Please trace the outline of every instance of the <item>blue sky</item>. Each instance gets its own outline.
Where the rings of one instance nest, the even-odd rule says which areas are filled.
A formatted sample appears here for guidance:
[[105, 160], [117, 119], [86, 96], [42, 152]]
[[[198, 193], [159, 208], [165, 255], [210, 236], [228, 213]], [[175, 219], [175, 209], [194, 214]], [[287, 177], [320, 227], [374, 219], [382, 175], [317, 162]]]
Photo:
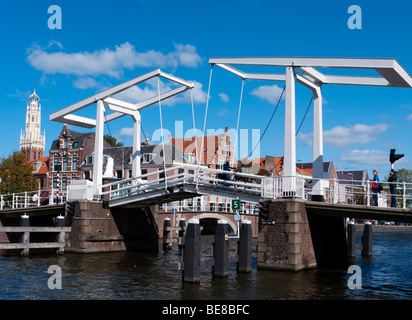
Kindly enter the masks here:
[[[196, 86], [194, 92], [196, 127], [202, 131], [210, 69], [208, 59], [212, 57], [257, 57], [282, 56], [394, 58], [412, 75], [412, 43], [410, 21], [412, 5], [405, 1], [268, 1], [264, 0], [196, 1], [136, 1], [120, 0], [81, 1], [73, 0], [39, 1], [10, 1], [3, 4], [0, 11], [1, 53], [0, 102], [0, 156], [6, 156], [19, 148], [20, 129], [24, 127], [26, 104], [36, 81], [36, 88], [42, 104], [42, 129], [46, 129], [46, 154], [52, 142], [60, 133], [63, 124], [49, 121], [50, 114], [105, 89], [158, 68], [184, 79], [194, 81]], [[326, 85], [322, 88], [325, 101], [323, 112], [324, 126], [324, 161], [334, 161], [338, 170], [378, 168], [385, 175], [391, 167], [388, 161], [389, 149], [395, 148], [406, 156], [396, 163], [396, 167], [412, 168], [410, 157], [412, 146], [410, 131], [412, 120], [412, 89]], [[284, 85], [283, 82], [245, 81], [240, 127], [248, 133], [247, 151], [252, 151], [252, 129], [264, 130]], [[224, 70], [214, 67], [206, 129], [236, 128], [241, 85], [240, 79]], [[192, 115], [189, 95], [182, 95], [163, 104], [163, 126], [174, 135], [176, 121], [183, 121], [183, 132], [192, 128]], [[284, 100], [280, 106], [260, 146], [260, 155], [283, 156]], [[296, 156], [306, 162], [312, 161], [312, 150], [310, 143], [313, 115], [311, 107], [298, 136]], [[111, 133], [127, 145], [131, 144], [130, 128], [134, 125], [130, 118], [124, 118], [110, 123], [105, 133]], [[142, 126], [149, 140], [160, 126], [159, 111], [155, 105], [142, 111]], [[300, 124], [311, 97], [311, 91], [297, 83], [296, 96], [296, 127]], [[348, 7], [355, 4], [362, 8], [362, 30], [348, 29]], [[62, 30], [49, 29], [47, 22], [51, 15], [47, 12], [50, 5], [59, 5], [62, 11]], [[135, 89], [125, 99], [143, 98], [157, 91], [156, 83], [150, 82]], [[162, 81], [162, 89], [171, 85]], [[88, 130], [72, 127], [80, 132]]]

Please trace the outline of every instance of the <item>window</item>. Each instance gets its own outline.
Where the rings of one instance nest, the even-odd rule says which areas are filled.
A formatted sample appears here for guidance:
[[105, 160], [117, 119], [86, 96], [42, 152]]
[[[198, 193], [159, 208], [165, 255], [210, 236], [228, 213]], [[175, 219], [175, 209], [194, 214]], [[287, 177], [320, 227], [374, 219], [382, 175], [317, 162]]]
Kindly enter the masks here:
[[216, 169], [221, 170], [223, 169], [223, 165], [224, 161], [223, 159], [218, 159], [218, 164], [216, 165]]
[[149, 153], [145, 153], [147, 154], [143, 154], [143, 163], [148, 163], [152, 162], [155, 156], [155, 154]]
[[63, 160], [63, 171], [68, 171], [68, 161], [67, 157], [64, 157]]
[[57, 189], [58, 187], [57, 181], [57, 177], [54, 177], [53, 180], [53, 189]]
[[66, 190], [67, 188], [67, 177], [63, 177], [62, 180], [62, 190]]
[[78, 170], [78, 157], [73, 157], [72, 160], [72, 171]]
[[93, 164], [93, 155], [88, 155], [86, 158], [86, 164], [88, 165]]
[[193, 153], [184, 153], [184, 157], [186, 161], [190, 163], [194, 163], [195, 161], [195, 157]]
[[115, 170], [115, 174], [116, 178], [123, 178], [122, 170]]
[[[142, 175], [146, 175], [148, 173], [147, 170], [148, 169], [142, 169], [141, 172]], [[145, 177], [143, 177], [142, 180], [147, 180], [147, 176]]]
[[64, 140], [63, 143], [63, 148], [67, 148], [67, 140]]
[[56, 156], [53, 161], [55, 162], [53, 162], [54, 166], [54, 171], [59, 171], [57, 172], [61, 171], [61, 165], [59, 164], [59, 160]]

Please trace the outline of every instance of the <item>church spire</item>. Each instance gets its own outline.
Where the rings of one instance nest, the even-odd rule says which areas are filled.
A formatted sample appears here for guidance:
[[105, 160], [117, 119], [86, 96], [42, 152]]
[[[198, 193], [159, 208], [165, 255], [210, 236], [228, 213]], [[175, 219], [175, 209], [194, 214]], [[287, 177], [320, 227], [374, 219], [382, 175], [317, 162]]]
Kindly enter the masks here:
[[37, 159], [43, 157], [45, 146], [45, 135], [41, 133], [41, 107], [39, 103], [40, 99], [36, 92], [35, 88], [33, 92], [29, 97], [29, 102], [27, 106], [26, 115], [26, 129], [24, 134], [21, 134], [20, 143], [20, 148], [21, 152], [25, 154], [28, 161], [36, 160]]

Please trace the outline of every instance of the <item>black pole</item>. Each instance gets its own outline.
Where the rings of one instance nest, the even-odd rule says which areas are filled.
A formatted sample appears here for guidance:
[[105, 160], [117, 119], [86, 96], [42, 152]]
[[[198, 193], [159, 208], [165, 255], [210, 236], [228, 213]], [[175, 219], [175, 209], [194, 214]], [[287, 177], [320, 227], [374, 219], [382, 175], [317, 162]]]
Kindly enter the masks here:
[[226, 220], [218, 220], [215, 236], [214, 253], [214, 260], [213, 275], [215, 276], [224, 277], [228, 276], [229, 247], [228, 234], [228, 225]]
[[372, 225], [370, 224], [365, 224], [362, 239], [362, 256], [372, 256]]
[[185, 240], [185, 245], [183, 253], [184, 264], [183, 269], [183, 281], [188, 282], [200, 282], [200, 265], [201, 243], [201, 236], [199, 220], [197, 219], [192, 219], [188, 221], [188, 226], [186, 231]]
[[348, 246], [348, 257], [355, 257], [356, 251], [356, 231], [355, 224], [351, 223], [348, 223], [347, 226], [347, 232], [348, 238], [347, 242]]
[[239, 247], [238, 248], [239, 255], [238, 272], [251, 272], [252, 270], [251, 264], [252, 258], [251, 259], [252, 253], [252, 236], [251, 221], [245, 219], [242, 223], [240, 231]]

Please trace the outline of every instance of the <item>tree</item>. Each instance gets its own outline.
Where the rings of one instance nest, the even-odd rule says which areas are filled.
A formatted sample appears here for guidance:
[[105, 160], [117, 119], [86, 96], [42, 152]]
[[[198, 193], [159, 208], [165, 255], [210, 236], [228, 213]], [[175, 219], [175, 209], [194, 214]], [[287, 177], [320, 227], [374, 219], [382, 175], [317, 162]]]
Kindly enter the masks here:
[[32, 175], [33, 168], [32, 164], [26, 160], [26, 157], [21, 153], [16, 151], [7, 157], [0, 158], [0, 176], [1, 180], [0, 185], [0, 193], [5, 194], [17, 193], [21, 192], [30, 191], [34, 190], [36, 186], [36, 180], [33, 174]]
[[[404, 169], [401, 169], [397, 170], [398, 183], [397, 192], [398, 194], [403, 195], [403, 182], [407, 183], [406, 186], [406, 193], [407, 195], [411, 193], [412, 187], [412, 170], [406, 169], [402, 168]], [[412, 199], [407, 199], [406, 202], [406, 207], [411, 207], [412, 203]]]
[[112, 147], [119, 147], [124, 146], [123, 142], [119, 141], [118, 143], [117, 139], [112, 136], [108, 135], [105, 135], [104, 137], [109, 143]]

